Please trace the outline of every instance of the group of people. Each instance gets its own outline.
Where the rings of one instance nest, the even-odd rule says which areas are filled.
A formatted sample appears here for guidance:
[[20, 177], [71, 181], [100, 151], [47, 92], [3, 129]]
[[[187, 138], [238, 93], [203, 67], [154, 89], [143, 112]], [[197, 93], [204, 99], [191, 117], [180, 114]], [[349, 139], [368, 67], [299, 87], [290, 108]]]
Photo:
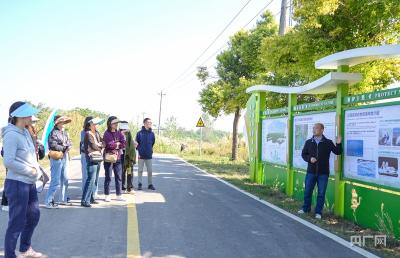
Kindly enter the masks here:
[[[103, 163], [105, 172], [104, 189], [104, 202], [111, 202], [110, 188], [112, 177], [114, 173], [116, 198], [117, 201], [126, 201], [122, 196], [123, 192], [134, 193], [133, 178], [136, 161], [136, 148], [139, 152], [138, 185], [138, 190], [142, 190], [142, 177], [145, 164], [146, 165], [148, 176], [148, 189], [155, 190], [152, 180], [152, 162], [153, 146], [155, 142], [155, 137], [152, 131], [152, 123], [150, 118], [144, 119], [144, 124], [142, 130], [137, 133], [136, 138], [133, 138], [127, 121], [120, 121], [116, 116], [110, 116], [107, 120], [107, 128], [102, 137], [96, 126], [103, 124], [105, 119], [90, 116], [85, 118], [80, 138], [80, 147], [82, 174], [82, 191], [81, 206], [86, 207], [90, 207], [94, 204], [98, 204], [98, 199], [99, 179], [101, 164]], [[68, 166], [69, 152], [72, 145], [67, 133], [64, 129], [65, 125], [71, 122], [70, 118], [58, 115], [55, 119], [55, 125], [49, 136], [49, 156], [51, 164], [51, 181], [45, 201], [46, 208], [51, 209], [58, 208], [58, 205], [72, 205], [71, 200], [68, 195]], [[59, 202], [54, 201], [55, 193], [60, 187]]]
[[[31, 245], [31, 238], [40, 218], [40, 214], [37, 183], [42, 180], [44, 171], [37, 162], [45, 157], [44, 145], [39, 141], [33, 124], [38, 120], [35, 116], [39, 111], [28, 103], [19, 101], [12, 104], [9, 110], [8, 125], [2, 129], [3, 148], [1, 152], [6, 170], [6, 177], [1, 205], [9, 214], [9, 221], [5, 237], [5, 257], [12, 258], [16, 257], [15, 251], [18, 239], [20, 237], [20, 257], [42, 257], [41, 253], [34, 251]], [[88, 207], [98, 203], [98, 192], [100, 168], [103, 162], [105, 172], [104, 189], [105, 202], [111, 202], [110, 189], [112, 174], [114, 174], [116, 198], [117, 201], [126, 201], [122, 196], [122, 192], [134, 193], [133, 178], [134, 166], [137, 160], [136, 151], [138, 151], [138, 190], [142, 190], [142, 179], [145, 165], [148, 173], [148, 189], [155, 190], [152, 180], [152, 159], [155, 136], [152, 130], [152, 122], [150, 118], [144, 119], [142, 129], [133, 137], [127, 122], [121, 121], [116, 116], [110, 116], [107, 121], [107, 128], [102, 137], [96, 127], [105, 121], [95, 117], [87, 117], [84, 122], [80, 146], [82, 169], [82, 189], [81, 206]], [[61, 205], [72, 205], [68, 192], [68, 167], [72, 143], [65, 129], [66, 125], [71, 122], [70, 118], [63, 116], [56, 116], [54, 120], [54, 126], [48, 138], [48, 156], [50, 160], [51, 181], [45, 199], [45, 208], [54, 209]], [[54, 200], [58, 190], [60, 191], [58, 203]]]

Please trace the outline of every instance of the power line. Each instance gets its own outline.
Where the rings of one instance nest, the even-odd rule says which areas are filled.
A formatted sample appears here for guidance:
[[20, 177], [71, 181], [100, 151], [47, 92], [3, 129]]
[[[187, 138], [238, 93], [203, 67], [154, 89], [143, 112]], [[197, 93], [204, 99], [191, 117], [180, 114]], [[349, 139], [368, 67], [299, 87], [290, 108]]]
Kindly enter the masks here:
[[177, 81], [191, 69], [193, 65], [195, 65], [197, 62], [210, 48], [219, 38], [227, 29], [234, 21], [240, 14], [245, 8], [252, 0], [248, 0], [240, 9], [236, 14], [223, 29], [215, 38], [192, 63], [185, 69], [183, 73], [178, 76], [172, 83], [165, 88], [164, 89], [164, 90], [172, 85]]
[[[265, 5], [265, 6], [260, 9], [256, 15], [243, 26], [242, 25], [242, 29], [244, 29], [254, 21], [254, 19], [255, 19], [261, 15], [261, 13], [265, 11], [275, 0], [272, 0]], [[229, 42], [226, 42], [211, 55], [200, 64], [199, 66], [202, 66], [213, 57], [219, 53], [228, 43]], [[173, 86], [170, 90], [179, 88], [187, 84], [187, 82], [183, 83], [178, 85], [180, 86], [174, 87]], [[182, 78], [182, 80], [186, 79], [187, 78], [195, 72], [197, 71], [195, 70], [193, 71]], [[216, 63], [216, 62], [212, 65], [210, 66], [214, 66]], [[193, 79], [189, 81], [190, 83]]]
[[[256, 15], [243, 26], [242, 25], [242, 29], [244, 29], [249, 25], [267, 9], [275, 0], [272, 0], [265, 5], [265, 6], [260, 9]], [[228, 43], [229, 42], [226, 42], [212, 54], [202, 62], [199, 66], [203, 66], [208, 61], [220, 52]], [[196, 69], [191, 72], [185, 75], [181, 80], [182, 81], [189, 77], [190, 76], [195, 72], [197, 71]], [[180, 86], [176, 87], [172, 87], [170, 90], [179, 88], [180, 87], [187, 84], [187, 82], [183, 83], [178, 85]], [[215, 62], [214, 64], [210, 66], [212, 66], [216, 64]]]
[[273, 0], [271, 0], [268, 4], [263, 7], [245, 26], [242, 27], [244, 28], [248, 26], [251, 22], [259, 16], [261, 15], [261, 13], [265, 11], [269, 6], [270, 5], [275, 1]]

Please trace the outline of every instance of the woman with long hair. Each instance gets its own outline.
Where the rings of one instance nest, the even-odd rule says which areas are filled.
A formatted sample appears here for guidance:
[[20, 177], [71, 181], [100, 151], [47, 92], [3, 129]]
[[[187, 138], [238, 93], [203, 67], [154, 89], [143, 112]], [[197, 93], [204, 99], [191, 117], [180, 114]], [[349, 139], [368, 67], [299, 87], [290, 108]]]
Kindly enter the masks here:
[[84, 191], [84, 187], [86, 182], [87, 176], [87, 170], [86, 157], [84, 145], [84, 139], [86, 134], [86, 130], [85, 129], [88, 123], [88, 121], [92, 120], [94, 118], [91, 116], [89, 116], [85, 118], [83, 125], [83, 129], [80, 134], [80, 152], [81, 160], [80, 158], [81, 163], [82, 177], [82, 192]]
[[102, 149], [103, 151], [103, 144], [100, 135], [96, 129], [96, 126], [101, 123], [102, 120], [98, 118], [94, 118], [87, 121], [85, 128], [86, 133], [84, 139], [84, 148], [87, 167], [86, 169], [87, 173], [87, 176], [81, 201], [81, 206], [86, 207], [91, 207], [91, 204], [98, 204], [94, 196], [97, 185], [101, 162], [102, 162], [103, 158]]

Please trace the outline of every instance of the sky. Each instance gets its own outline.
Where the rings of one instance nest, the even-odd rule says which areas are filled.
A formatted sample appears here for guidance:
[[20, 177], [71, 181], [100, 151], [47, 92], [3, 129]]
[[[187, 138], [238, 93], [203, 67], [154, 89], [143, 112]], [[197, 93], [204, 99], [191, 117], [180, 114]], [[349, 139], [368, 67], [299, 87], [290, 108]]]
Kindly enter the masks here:
[[[194, 129], [201, 112], [198, 100], [201, 86], [195, 75], [195, 68], [227, 42], [231, 36], [253, 18], [270, 0], [252, 0], [238, 17], [219, 39], [192, 68], [189, 73], [172, 84], [212, 41], [248, 0], [200, 0], [196, 1], [172, 0], [154, 0], [150, 1], [128, 0], [108, 0], [36, 1], [0, 1], [0, 125], [6, 123], [9, 105], [18, 100], [29, 100], [36, 104], [43, 103], [53, 108], [66, 109], [77, 107], [85, 107], [115, 115], [125, 120], [141, 121], [144, 116], [153, 118], [154, 123], [158, 124], [159, 94], [160, 90], [166, 88], [162, 109], [162, 121], [171, 116], [177, 117], [178, 124], [189, 129]], [[221, 116], [216, 122], [215, 127], [222, 130], [231, 131], [233, 116]], [[274, 0], [268, 8], [279, 19], [280, 0]], [[205, 63], [212, 68], [215, 64], [215, 56]], [[254, 26], [255, 19], [247, 28]]]

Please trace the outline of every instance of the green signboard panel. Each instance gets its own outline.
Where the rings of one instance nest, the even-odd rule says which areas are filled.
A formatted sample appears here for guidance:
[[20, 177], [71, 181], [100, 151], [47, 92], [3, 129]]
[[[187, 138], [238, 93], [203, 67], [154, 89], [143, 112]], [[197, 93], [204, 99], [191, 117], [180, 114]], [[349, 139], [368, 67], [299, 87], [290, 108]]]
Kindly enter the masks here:
[[380, 231], [388, 236], [400, 236], [400, 216], [399, 201], [400, 197], [399, 192], [387, 191], [380, 190], [377, 188], [372, 188], [366, 185], [358, 184], [346, 183], [345, 188], [345, 211], [344, 216], [345, 218], [365, 227], [369, 227]]
[[335, 107], [336, 105], [336, 99], [327, 99], [329, 100], [324, 100], [316, 102], [310, 103], [306, 103], [297, 105], [293, 107], [293, 110], [297, 112], [300, 111], [305, 111], [319, 109], [325, 109], [329, 107]]
[[380, 100], [393, 98], [400, 97], [400, 88], [396, 88], [392, 89], [389, 89], [380, 91], [376, 91], [367, 93], [349, 96], [344, 97], [344, 104], [350, 104], [363, 102]]
[[264, 163], [265, 184], [271, 187], [276, 190], [281, 190], [279, 191], [285, 192], [287, 181], [287, 171], [285, 167], [279, 166], [272, 164], [268, 163]]
[[[334, 141], [338, 132], [343, 136], [344, 154], [336, 159], [334, 154], [331, 154], [331, 176], [329, 180], [325, 201], [325, 212], [330, 211], [337, 215], [342, 216], [360, 225], [376, 229], [390, 236], [400, 237], [400, 159], [400, 102], [391, 102], [366, 106], [367, 102], [375, 100], [400, 97], [400, 89], [392, 89], [351, 96], [347, 96], [347, 90], [346, 85], [341, 85], [338, 89], [337, 98], [318, 102], [296, 105], [296, 95], [290, 94], [288, 107], [269, 110], [265, 110], [265, 96], [260, 93], [253, 93], [247, 105], [246, 124], [249, 136], [250, 164], [250, 176], [253, 181], [284, 192], [296, 199], [303, 200], [306, 163], [301, 158], [301, 150], [306, 139], [311, 137], [313, 123], [322, 122], [325, 126], [325, 135]], [[315, 205], [317, 188], [313, 195], [313, 205]], [[349, 106], [364, 101], [364, 105]]]

